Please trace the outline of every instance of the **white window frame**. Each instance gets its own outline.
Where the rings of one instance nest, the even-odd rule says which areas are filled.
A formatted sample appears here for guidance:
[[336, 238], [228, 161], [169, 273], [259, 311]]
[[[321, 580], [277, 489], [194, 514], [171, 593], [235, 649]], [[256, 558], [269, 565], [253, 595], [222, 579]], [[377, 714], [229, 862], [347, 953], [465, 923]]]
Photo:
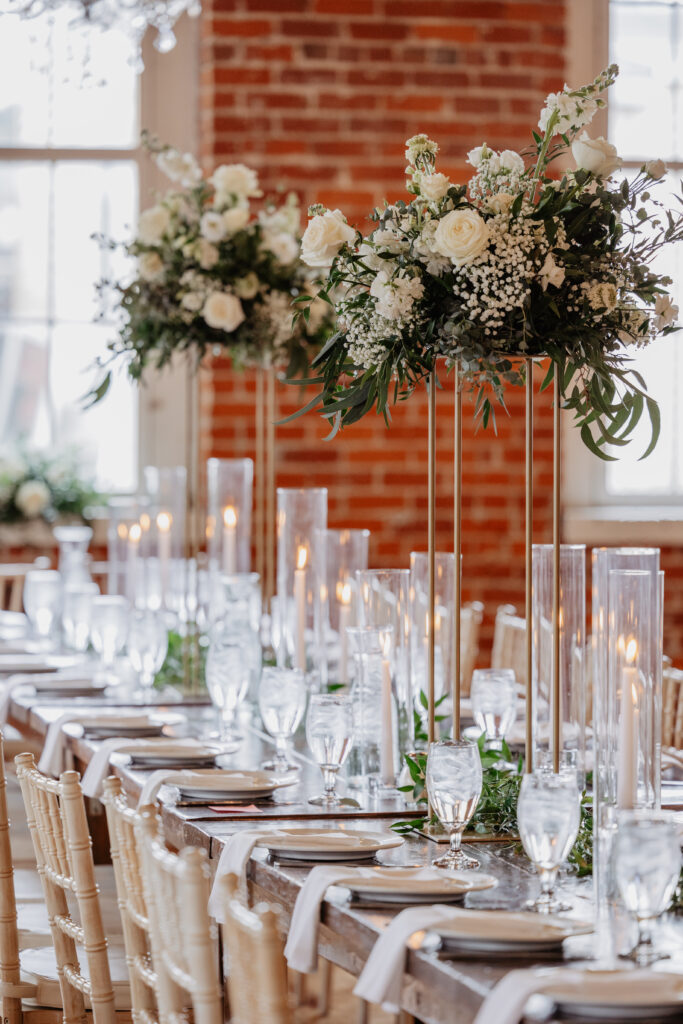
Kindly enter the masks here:
[[[647, 543], [654, 544], [683, 544], [683, 523], [680, 496], [659, 496], [651, 503], [643, 500], [643, 496], [614, 496], [607, 493], [605, 485], [605, 464], [585, 447], [568, 413], [563, 422], [563, 539], [568, 543], [585, 543], [590, 545]], [[573, 0], [567, 7], [567, 27], [568, 49], [567, 82], [578, 84], [592, 80], [597, 72], [609, 63], [609, 0]], [[607, 113], [601, 110], [593, 122], [591, 134], [607, 136]]]

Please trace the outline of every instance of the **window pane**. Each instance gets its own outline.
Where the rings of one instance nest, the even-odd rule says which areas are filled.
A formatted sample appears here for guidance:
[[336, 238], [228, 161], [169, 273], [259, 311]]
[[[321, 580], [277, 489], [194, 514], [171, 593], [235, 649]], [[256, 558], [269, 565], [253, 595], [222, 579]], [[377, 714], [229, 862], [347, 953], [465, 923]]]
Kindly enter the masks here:
[[48, 444], [50, 440], [50, 421], [47, 390], [48, 342], [47, 327], [42, 324], [17, 324], [0, 320], [0, 446], [11, 445], [21, 441], [38, 446]]
[[15, 317], [19, 318], [42, 319], [48, 315], [48, 287], [47, 283], [50, 177], [48, 164], [12, 162], [0, 163], [0, 318]]
[[125, 240], [130, 236], [137, 199], [137, 170], [133, 161], [101, 163], [68, 161], [57, 164], [55, 169], [54, 246], [54, 261], [55, 315], [57, 319], [92, 320], [100, 309], [94, 285], [100, 278], [113, 276], [118, 279], [123, 272], [124, 258], [120, 253], [102, 249], [92, 234], [99, 233], [116, 240]]

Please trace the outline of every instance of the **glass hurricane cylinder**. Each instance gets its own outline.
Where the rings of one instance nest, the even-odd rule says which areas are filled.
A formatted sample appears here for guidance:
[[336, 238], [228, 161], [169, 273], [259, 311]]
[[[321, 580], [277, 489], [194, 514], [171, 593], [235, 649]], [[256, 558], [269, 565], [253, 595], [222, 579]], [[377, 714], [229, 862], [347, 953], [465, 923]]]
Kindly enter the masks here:
[[392, 627], [392, 655], [391, 664], [393, 693], [397, 710], [398, 726], [397, 742], [400, 762], [405, 755], [415, 751], [414, 711], [417, 707], [410, 669], [410, 571], [406, 569], [372, 569], [357, 571], [359, 625], [378, 627]]
[[185, 557], [185, 522], [187, 475], [185, 466], [167, 467], [146, 466], [144, 470], [145, 485], [150, 504], [149, 548], [148, 571], [149, 575], [148, 602], [151, 607], [162, 607], [170, 611], [182, 621], [187, 621], [191, 587], [190, 568]]
[[107, 508], [108, 519], [107, 552], [108, 573], [107, 594], [124, 596], [132, 603], [145, 603], [147, 588], [146, 584], [145, 563], [148, 547], [150, 519], [147, 503], [141, 498], [113, 498], [108, 501]]
[[[453, 674], [453, 640], [454, 575], [455, 557], [453, 553], [437, 552], [435, 556], [435, 602], [434, 625], [435, 647], [435, 699], [450, 693]], [[429, 565], [427, 552], [411, 552], [410, 559], [411, 656], [411, 668], [413, 676], [413, 692], [417, 697], [421, 691], [427, 692], [429, 629]]]
[[324, 560], [320, 532], [327, 528], [327, 488], [296, 489], [277, 488], [277, 607], [278, 623], [274, 633], [277, 638], [277, 660], [280, 667], [290, 665], [303, 671], [319, 671], [322, 658], [323, 622], [319, 583], [323, 572]]
[[222, 574], [220, 580], [223, 593], [223, 609], [222, 620], [223, 630], [242, 637], [243, 643], [244, 657], [249, 666], [249, 696], [256, 700], [262, 665], [261, 630], [262, 597], [259, 573]]
[[[560, 598], [559, 602], [560, 644], [559, 658], [560, 680], [560, 752], [568, 750], [576, 751], [576, 763], [581, 787], [585, 778], [586, 742], [586, 660], [585, 626], [586, 620], [586, 550], [584, 545], [560, 545]], [[532, 635], [533, 639], [532, 692], [532, 745], [535, 764], [541, 762], [545, 753], [553, 754], [554, 687], [553, 622], [553, 545], [534, 545], [532, 556]]]
[[348, 683], [353, 665], [348, 646], [347, 627], [359, 625], [359, 601], [357, 571], [367, 569], [370, 531], [363, 529], [327, 529], [320, 532], [318, 539], [323, 556], [321, 560], [321, 576], [319, 586], [323, 620], [325, 658], [322, 667], [323, 674], [322, 682]]
[[350, 649], [355, 663], [354, 680], [351, 691], [354, 722], [354, 747], [349, 758], [349, 784], [374, 792], [381, 788], [394, 788], [400, 767], [398, 740], [398, 715], [393, 691], [391, 666], [392, 662], [393, 630], [389, 627], [361, 627], [347, 627]]
[[250, 459], [224, 459], [212, 458], [207, 461], [207, 509], [206, 536], [210, 571], [229, 574], [249, 572], [251, 567], [251, 528], [254, 462]]

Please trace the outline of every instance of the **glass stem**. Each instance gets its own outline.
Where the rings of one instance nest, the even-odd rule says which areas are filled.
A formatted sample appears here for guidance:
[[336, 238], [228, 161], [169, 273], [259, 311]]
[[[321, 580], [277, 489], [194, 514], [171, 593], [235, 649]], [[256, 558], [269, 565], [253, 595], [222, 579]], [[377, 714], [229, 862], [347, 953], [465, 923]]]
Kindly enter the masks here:
[[230, 740], [234, 731], [235, 713], [235, 707], [231, 708], [223, 708], [221, 712], [221, 716], [222, 738], [225, 740]]
[[325, 796], [328, 800], [333, 800], [335, 796], [335, 792], [337, 773], [338, 769], [334, 767], [322, 766], [321, 770], [323, 777]]
[[540, 869], [540, 875], [541, 891], [543, 896], [550, 900], [554, 891], [557, 873], [558, 868]]
[[278, 734], [275, 738], [276, 753], [275, 751], [275, 761], [280, 763], [283, 766], [287, 764], [287, 744], [286, 737]]
[[460, 852], [461, 847], [462, 833], [459, 828], [450, 832], [449, 840], [451, 853], [456, 854]]
[[643, 948], [650, 949], [652, 946], [652, 934], [651, 923], [649, 919], [638, 919], [638, 940], [636, 950], [642, 950]]

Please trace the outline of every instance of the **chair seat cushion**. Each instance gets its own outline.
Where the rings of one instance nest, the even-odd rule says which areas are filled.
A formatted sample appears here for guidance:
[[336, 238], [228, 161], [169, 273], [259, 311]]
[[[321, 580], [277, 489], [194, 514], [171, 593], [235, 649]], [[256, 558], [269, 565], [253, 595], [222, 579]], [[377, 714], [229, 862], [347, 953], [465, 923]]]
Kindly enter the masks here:
[[[22, 980], [35, 983], [37, 987], [35, 1002], [46, 1007], [61, 1007], [61, 999], [55, 955], [52, 947], [24, 949], [21, 954]], [[124, 949], [122, 945], [111, 944], [109, 948], [109, 959], [115, 1002], [115, 1010], [120, 1011], [131, 1010], [131, 997]], [[81, 969], [87, 978], [88, 972], [84, 955], [79, 950]], [[86, 1007], [91, 1006], [86, 996]]]

